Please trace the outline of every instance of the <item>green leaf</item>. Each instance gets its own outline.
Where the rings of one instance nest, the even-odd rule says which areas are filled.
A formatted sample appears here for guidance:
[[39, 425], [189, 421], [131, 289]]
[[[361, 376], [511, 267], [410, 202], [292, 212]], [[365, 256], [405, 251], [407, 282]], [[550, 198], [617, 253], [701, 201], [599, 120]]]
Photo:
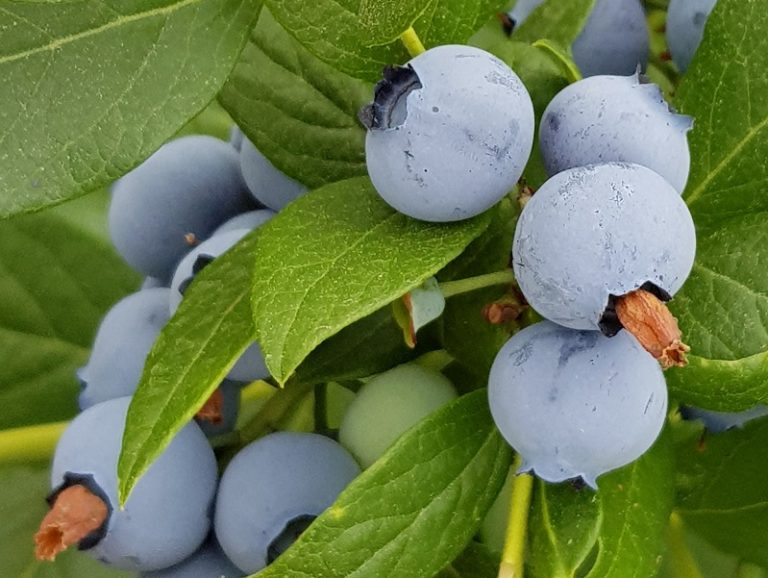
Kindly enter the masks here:
[[479, 30], [490, 18], [495, 17], [500, 10], [507, 4], [506, 0], [438, 0], [433, 2], [421, 17], [414, 24], [414, 28], [427, 48], [447, 44], [465, 44], [473, 34]]
[[716, 435], [708, 436], [702, 445], [697, 437], [688, 440], [679, 446], [677, 454], [679, 471], [678, 510], [686, 524], [721, 550], [768, 568], [768, 550], [764, 547], [768, 540], [768, 463], [765, 458], [765, 449], [768, 444], [768, 420], [760, 419], [747, 424], [744, 429], [735, 429]]
[[[374, 82], [380, 79], [382, 69], [387, 65], [402, 64], [409, 60], [408, 54], [399, 41], [382, 44], [371, 32], [361, 18], [362, 9], [372, 10], [374, 5], [358, 0], [319, 0], [315, 2], [307, 2], [303, 0], [266, 0], [266, 4], [276, 18], [292, 36], [323, 61], [352, 76]], [[452, 43], [463, 44], [503, 4], [503, 0], [432, 0], [413, 26], [423, 43], [428, 47]], [[379, 37], [388, 37], [414, 14], [419, 12], [416, 2], [405, 11], [406, 19], [399, 16], [386, 26]]]
[[2, 565], [0, 572], [3, 576], [18, 578], [129, 578], [135, 574], [112, 570], [84, 554], [73, 550], [62, 553], [54, 563], [35, 560], [33, 537], [47, 510], [45, 498], [50, 491], [48, 464], [27, 464], [22, 466], [8, 466], [0, 467], [0, 512], [3, 522], [0, 526], [0, 558]]
[[222, 103], [259, 150], [281, 171], [312, 188], [347, 178], [366, 175], [364, 146], [365, 132], [357, 119], [357, 112], [373, 96], [373, 88], [370, 84], [347, 76], [315, 57], [287, 33], [265, 9], [220, 97]]
[[376, 463], [357, 478], [340, 496], [335, 504], [317, 519], [289, 550], [259, 574], [259, 578], [291, 578], [367, 576], [386, 576], [390, 578], [431, 578], [456, 557], [470, 541], [503, 481], [509, 464], [510, 450], [494, 427], [488, 408], [485, 390], [459, 398], [425, 419], [403, 436]]
[[391, 308], [386, 306], [346, 327], [338, 333], [322, 343], [312, 351], [296, 370], [296, 380], [302, 383], [321, 383], [331, 381], [340, 381], [357, 379], [379, 373], [416, 357], [421, 349], [411, 349], [404, 343], [402, 331], [394, 319]]
[[120, 500], [124, 503], [138, 479], [161, 453], [175, 435], [195, 414], [221, 382], [242, 353], [253, 341], [254, 331], [249, 303], [252, 262], [259, 231], [254, 231], [200, 272], [185, 293], [185, 297], [172, 319], [163, 329], [147, 359], [141, 379], [128, 411], [122, 449], [118, 465], [119, 490]]
[[436, 578], [497, 578], [500, 561], [498, 555], [492, 552], [484, 545], [476, 542], [470, 542], [466, 549], [447, 567], [438, 574]]
[[[442, 321], [442, 343], [446, 350], [464, 367], [485, 382], [497, 352], [510, 337], [510, 328], [505, 325], [491, 325], [482, 314], [484, 306], [506, 296], [509, 287], [497, 286], [455, 296], [448, 299]], [[444, 269], [439, 276], [441, 280], [459, 279], [503, 270], [509, 266], [510, 254], [519, 205], [510, 199], [505, 199], [493, 210], [491, 223], [483, 234], [469, 245], [462, 255]]]
[[633, 463], [598, 479], [599, 491], [595, 493], [588, 489], [577, 490], [567, 485], [537, 484], [531, 517], [530, 571], [533, 578], [572, 578], [579, 575], [588, 578], [653, 578], [657, 570], [664, 544], [664, 536], [674, 497], [674, 474], [670, 434], [664, 432], [649, 452]]
[[569, 47], [582, 31], [596, 0], [570, 0], [566, 2], [559, 0], [548, 0], [533, 11], [521, 26], [513, 32], [513, 40], [532, 43], [541, 39], [548, 39]]
[[88, 225], [76, 226], [56, 212], [13, 219], [0, 223], [0, 370], [0, 403], [3, 409], [0, 419], [0, 429], [66, 419], [77, 413], [76, 399], [78, 387], [74, 371], [86, 362], [93, 338], [101, 319], [114, 303], [138, 286], [138, 276], [127, 268], [103, 239], [92, 233]]
[[768, 334], [763, 323], [768, 314], [768, 281], [764, 245], [768, 235], [768, 198], [765, 188], [768, 177], [768, 101], [763, 96], [768, 84], [768, 15], [758, 1], [720, 0], [709, 19], [703, 42], [680, 88], [676, 105], [682, 112], [694, 116], [696, 125], [690, 136], [692, 166], [685, 197], [696, 223], [699, 243], [696, 264], [685, 286], [672, 303], [673, 312], [678, 316], [683, 334], [691, 349], [690, 368], [670, 372], [668, 376], [671, 389], [683, 402], [723, 410], [740, 410], [768, 399]]
[[414, 23], [436, 0], [425, 1], [421, 0], [361, 0], [359, 9], [361, 25], [365, 28], [366, 37], [369, 44], [385, 44], [396, 41], [402, 33], [414, 24]]
[[0, 218], [58, 203], [101, 187], [138, 164], [176, 132], [213, 98], [229, 73], [259, 10], [259, 0], [142, 0], [119, 6], [99, 0], [72, 3], [24, 3], [4, 0], [0, 20], [3, 41], [0, 45], [0, 100], [3, 104], [0, 125]]
[[651, 578], [656, 575], [664, 546], [664, 537], [674, 499], [674, 464], [670, 434], [666, 429], [650, 450], [634, 463], [598, 479], [602, 521], [598, 538], [598, 554], [594, 564], [585, 578]]
[[398, 213], [382, 201], [367, 178], [357, 178], [329, 185], [301, 197], [263, 226], [256, 254], [252, 305], [257, 335], [271, 373], [280, 383], [284, 383], [312, 350], [327, 338], [419, 285], [460, 253], [489, 224], [487, 215], [456, 223], [434, 224], [417, 221]]
[[[586, 563], [596, 544], [600, 529], [601, 516], [599, 494], [587, 489], [577, 489], [569, 484], [551, 485], [537, 479], [530, 519], [530, 544], [528, 564], [532, 576], [538, 578], [571, 578], [577, 575], [577, 570]], [[601, 489], [604, 484], [601, 479]]]

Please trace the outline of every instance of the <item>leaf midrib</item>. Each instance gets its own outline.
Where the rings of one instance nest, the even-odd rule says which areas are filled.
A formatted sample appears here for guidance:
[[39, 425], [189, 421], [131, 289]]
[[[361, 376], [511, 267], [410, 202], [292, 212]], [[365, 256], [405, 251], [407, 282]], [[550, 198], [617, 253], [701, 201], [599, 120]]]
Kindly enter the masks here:
[[168, 14], [192, 4], [199, 3], [204, 0], [183, 0], [161, 8], [157, 8], [125, 16], [121, 16], [102, 25], [73, 34], [55, 38], [46, 44], [38, 46], [13, 54], [0, 57], [0, 65], [24, 59], [43, 52], [52, 52], [69, 44], [86, 38], [104, 33], [116, 28], [138, 21]]

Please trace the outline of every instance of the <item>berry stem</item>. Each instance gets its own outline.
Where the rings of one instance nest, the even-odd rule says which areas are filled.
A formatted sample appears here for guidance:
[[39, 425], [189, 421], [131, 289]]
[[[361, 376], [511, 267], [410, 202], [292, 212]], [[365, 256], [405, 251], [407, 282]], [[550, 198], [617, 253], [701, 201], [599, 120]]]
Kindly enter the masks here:
[[314, 391], [314, 423], [316, 432], [327, 432], [329, 429], [327, 415], [327, 383], [316, 384]]
[[426, 50], [423, 44], [419, 38], [413, 27], [410, 27], [400, 35], [400, 39], [411, 57], [415, 57], [422, 53]]
[[48, 424], [21, 427], [0, 431], [0, 463], [42, 461], [48, 459], [52, 456], [59, 438], [69, 422], [57, 422]]
[[[516, 475], [513, 483], [505, 542], [498, 577], [503, 578], [523, 578], [524, 570], [525, 549], [527, 538], [528, 519], [533, 488], [534, 477], [526, 472]], [[521, 459], [517, 455], [513, 468], [518, 469]]]
[[251, 421], [244, 425], [240, 432], [241, 444], [245, 445], [275, 430], [278, 424], [294, 407], [298, 405], [305, 396], [312, 391], [313, 385], [294, 382], [288, 382], [285, 387], [280, 389], [264, 404], [259, 412]]
[[514, 283], [514, 276], [511, 269], [505, 269], [505, 270], [454, 281], [447, 281], [439, 284], [440, 289], [444, 297], [446, 298], [484, 288], [494, 286]]
[[670, 516], [669, 527], [668, 541], [670, 568], [674, 578], [703, 578], [697, 564], [688, 548], [685, 538], [685, 529], [681, 516], [674, 510]]

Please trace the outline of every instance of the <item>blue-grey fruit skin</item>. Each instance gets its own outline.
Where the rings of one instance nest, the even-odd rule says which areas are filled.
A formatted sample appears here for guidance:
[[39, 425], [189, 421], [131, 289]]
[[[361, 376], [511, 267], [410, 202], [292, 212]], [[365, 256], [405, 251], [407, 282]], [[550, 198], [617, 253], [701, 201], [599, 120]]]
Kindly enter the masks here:
[[103, 401], [133, 394], [139, 382], [147, 356], [162, 329], [169, 319], [168, 304], [171, 292], [166, 288], [143, 289], [126, 297], [113, 306], [102, 321], [97, 333], [88, 363], [77, 371], [77, 375], [83, 387], [79, 397], [79, 409], [85, 409]]
[[240, 128], [236, 125], [234, 125], [230, 128], [229, 137], [229, 144], [235, 149], [239, 152], [241, 148], [244, 137], [244, 135]]
[[277, 214], [277, 213], [269, 209], [260, 209], [251, 211], [235, 216], [224, 223], [213, 232], [212, 237], [224, 232], [240, 229], [252, 230], [260, 226], [265, 223]]
[[213, 537], [206, 542], [191, 556], [182, 562], [166, 569], [141, 574], [141, 578], [241, 578], [246, 575], [241, 571], [227, 558]]
[[196, 421], [203, 432], [207, 437], [211, 438], [232, 432], [235, 428], [239, 414], [241, 394], [243, 384], [239, 382], [228, 380], [224, 380], [219, 386], [222, 396], [223, 402], [221, 420], [219, 423], [213, 423], [209, 421], [198, 419]]
[[51, 487], [57, 489], [64, 483], [66, 476], [90, 476], [102, 495], [106, 496], [110, 510], [106, 535], [85, 553], [115, 568], [136, 571], [149, 571], [168, 567], [184, 560], [198, 548], [208, 534], [211, 525], [210, 514], [217, 483], [217, 464], [208, 440], [195, 423], [189, 423], [179, 432], [167, 448], [139, 481], [123, 509], [119, 509], [117, 495], [117, 465], [130, 397], [123, 397], [98, 404], [85, 410], [72, 421], [59, 440], [54, 456], [51, 477]]
[[582, 31], [571, 46], [575, 63], [585, 77], [597, 75], [627, 75], [633, 73], [639, 66], [644, 68], [647, 62], [649, 51], [649, 37], [644, 10], [639, 0], [597, 0], [593, 9]]
[[695, 257], [696, 239], [692, 218], [682, 198], [668, 182], [650, 169], [634, 164], [609, 163], [565, 170], [546, 181], [526, 205], [517, 223], [513, 244], [513, 268], [521, 290], [532, 307], [545, 318], [573, 329], [596, 330], [612, 296], [622, 296], [649, 283], [672, 296], [680, 289], [691, 271]]
[[228, 143], [209, 136], [194, 135], [179, 138], [164, 145], [142, 164], [116, 182], [112, 189], [112, 197], [109, 213], [109, 227], [113, 242], [118, 251], [132, 267], [145, 274], [163, 280], [170, 279], [176, 265], [191, 248], [187, 239], [192, 235], [198, 240], [206, 239], [215, 228], [231, 217], [255, 207], [240, 173], [238, 154]]
[[[597, 0], [581, 32], [572, 45], [572, 50], [575, 63], [585, 77], [597, 75], [629, 75], [636, 71], [638, 67], [644, 68], [647, 63], [649, 51], [649, 37], [644, 10], [638, 0]], [[520, 0], [508, 14], [515, 24], [515, 28], [519, 27], [544, 0]]]
[[183, 294], [182, 289], [186, 289], [185, 285], [191, 282], [197, 272], [209, 262], [223, 254], [249, 233], [250, 229], [234, 229], [212, 236], [187, 253], [178, 265], [173, 275], [170, 286], [170, 297], [169, 301], [170, 315], [174, 314], [182, 300]]
[[[198, 246], [185, 256], [174, 273], [171, 285], [169, 300], [170, 314], [174, 314], [182, 300], [183, 295], [180, 289], [194, 278], [196, 268], [207, 260], [212, 260], [224, 253], [251, 231], [247, 229], [234, 229], [213, 236]], [[227, 375], [228, 379], [246, 383], [269, 377], [269, 373], [262, 352], [258, 343], [253, 343], [242, 355]]]
[[144, 278], [144, 279], [140, 288], [141, 290], [154, 288], [167, 287], [167, 283], [160, 279], [154, 277], [148, 276]]
[[334, 503], [339, 494], [359, 473], [359, 467], [350, 454], [336, 442], [320, 435], [307, 433], [277, 432], [264, 437], [244, 448], [230, 463], [222, 476], [217, 496], [214, 526], [217, 538], [226, 554], [243, 572], [253, 573], [267, 566], [269, 546], [283, 531], [288, 523], [302, 516], [317, 516]]
[[305, 185], [289, 177], [273, 165], [247, 138], [243, 138], [240, 153], [240, 164], [243, 177], [251, 193], [256, 200], [265, 206], [275, 211], [279, 211], [289, 203], [305, 193], [308, 189]]
[[515, 27], [517, 27], [522, 24], [535, 9], [545, 1], [543, 0], [517, 0], [513, 8], [508, 13], [508, 15], [513, 22]]
[[717, 0], [670, 0], [666, 24], [666, 37], [673, 60], [681, 72], [685, 72], [689, 66], [701, 42], [706, 23], [711, 12], [716, 4]]
[[741, 428], [748, 422], [763, 417], [768, 416], [768, 407], [761, 404], [747, 410], [739, 412], [722, 412], [707, 410], [691, 406], [684, 406], [680, 408], [681, 413], [686, 420], [701, 420], [709, 431], [713, 433], [719, 433], [734, 428]]
[[470, 218], [490, 208], [515, 186], [530, 155], [534, 129], [533, 107], [529, 95], [517, 75], [503, 62], [488, 52], [469, 46], [445, 45], [433, 48], [415, 57], [407, 64], [417, 75], [420, 86], [405, 92], [392, 108], [392, 121], [384, 125], [370, 127], [366, 137], [366, 164], [374, 186], [383, 199], [395, 209], [409, 216], [426, 221], [445, 222]]
[[488, 391], [490, 408], [495, 422], [504, 438], [524, 458], [520, 471], [532, 470], [542, 479], [553, 483], [580, 476], [590, 487], [596, 487], [596, 477], [627, 464], [641, 456], [657, 438], [665, 421], [667, 405], [667, 390], [661, 368], [629, 332], [621, 332], [611, 339], [593, 331], [573, 331], [545, 321], [528, 327], [511, 338], [498, 353], [490, 371]]
[[630, 162], [645, 166], [661, 174], [681, 195], [687, 182], [690, 166], [690, 153], [686, 134], [694, 125], [691, 117], [671, 112], [657, 85], [644, 82], [636, 73], [630, 76], [593, 76], [570, 85], [557, 94], [544, 111], [540, 126], [540, 144], [546, 169], [550, 176], [570, 168], [609, 162]]

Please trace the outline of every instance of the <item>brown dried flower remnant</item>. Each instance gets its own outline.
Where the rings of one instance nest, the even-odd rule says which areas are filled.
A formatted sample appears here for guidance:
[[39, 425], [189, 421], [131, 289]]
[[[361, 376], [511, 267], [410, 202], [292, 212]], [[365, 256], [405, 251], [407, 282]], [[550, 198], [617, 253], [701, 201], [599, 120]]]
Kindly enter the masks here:
[[82, 485], [77, 484], [66, 488], [57, 495], [51, 509], [44, 518], [34, 539], [36, 546], [35, 555], [40, 560], [53, 561], [57, 555], [71, 546], [78, 543], [91, 533], [102, 527], [109, 514], [109, 510], [104, 501]]
[[664, 302], [651, 293], [642, 289], [638, 289], [616, 299], [616, 312], [619, 320], [624, 328], [635, 336], [643, 347], [658, 360], [664, 369], [674, 366], [683, 366], [687, 365], [686, 354], [691, 349], [682, 342], [682, 336], [676, 320], [669, 311]]

